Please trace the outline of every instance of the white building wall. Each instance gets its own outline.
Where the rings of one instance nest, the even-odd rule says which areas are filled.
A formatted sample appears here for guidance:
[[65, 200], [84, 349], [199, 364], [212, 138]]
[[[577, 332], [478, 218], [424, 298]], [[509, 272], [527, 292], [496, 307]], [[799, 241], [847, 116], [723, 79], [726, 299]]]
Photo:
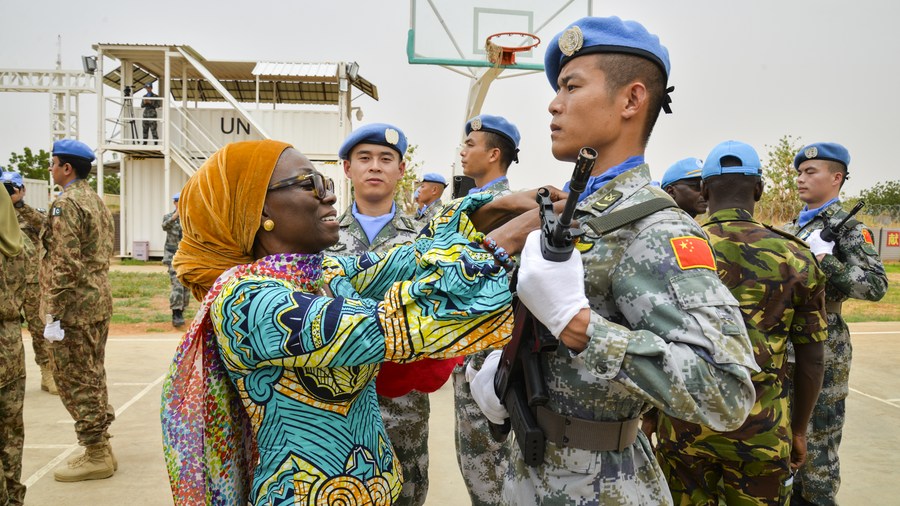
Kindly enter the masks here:
[[175, 209], [171, 197], [183, 187], [189, 177], [175, 164], [172, 164], [170, 187], [164, 189], [164, 161], [160, 158], [152, 158], [141, 159], [129, 158], [125, 164], [125, 184], [127, 188], [125, 201], [122, 207], [126, 212], [125, 221], [123, 256], [133, 256], [134, 241], [149, 241], [149, 256], [162, 258], [166, 235], [161, 227], [163, 215]]
[[26, 193], [24, 199], [25, 203], [32, 207], [47, 210], [49, 207], [49, 185], [48, 181], [35, 179], [23, 178]]

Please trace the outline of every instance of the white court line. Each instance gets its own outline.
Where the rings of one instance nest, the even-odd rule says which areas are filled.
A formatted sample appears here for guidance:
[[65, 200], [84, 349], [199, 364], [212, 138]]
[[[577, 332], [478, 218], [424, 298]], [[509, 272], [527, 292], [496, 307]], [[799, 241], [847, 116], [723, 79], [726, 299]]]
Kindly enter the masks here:
[[[78, 449], [79, 445], [76, 443], [66, 447], [64, 451], [38, 470], [24, 481], [26, 488], [33, 486], [40, 479], [63, 462], [67, 457]], [[157, 385], [161, 383], [167, 374], [163, 374], [154, 381], [146, 386], [146, 387], [115, 411], [116, 418], [118, 418], [132, 405], [144, 396]]]
[[68, 444], [29, 444], [24, 446], [25, 449], [57, 449], [68, 448], [72, 445]]
[[881, 335], [900, 334], [900, 330], [896, 331], [876, 331], [862, 332], [858, 332], [850, 331], [851, 335]]
[[886, 404], [896, 408], [900, 408], [900, 405], [892, 403], [892, 400], [886, 400], [860, 391], [853, 388], [848, 389], [853, 392], [872, 399]]

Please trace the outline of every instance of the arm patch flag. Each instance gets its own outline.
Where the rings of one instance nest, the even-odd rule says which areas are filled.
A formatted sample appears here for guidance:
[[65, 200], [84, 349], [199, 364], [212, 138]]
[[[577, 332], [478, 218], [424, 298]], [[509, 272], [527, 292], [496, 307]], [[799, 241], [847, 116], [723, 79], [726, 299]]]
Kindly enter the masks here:
[[707, 241], [701, 238], [693, 236], [683, 236], [669, 239], [676, 259], [682, 270], [698, 268], [704, 268], [716, 271], [716, 265], [713, 253]]

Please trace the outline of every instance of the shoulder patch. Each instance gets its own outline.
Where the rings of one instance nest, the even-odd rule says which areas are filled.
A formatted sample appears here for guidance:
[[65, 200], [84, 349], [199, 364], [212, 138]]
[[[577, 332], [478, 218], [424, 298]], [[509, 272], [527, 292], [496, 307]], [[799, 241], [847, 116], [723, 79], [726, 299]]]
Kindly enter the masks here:
[[50, 216], [61, 216], [61, 208], [56, 206], [55, 206], [51, 208]]
[[693, 236], [681, 236], [669, 240], [679, 267], [683, 270], [699, 268], [709, 269], [716, 272], [716, 265], [714, 255], [708, 242], [701, 238]]
[[576, 238], [574, 245], [577, 250], [581, 253], [585, 253], [589, 251], [594, 247], [594, 243], [587, 240], [582, 236]]
[[871, 233], [867, 228], [863, 228], [862, 231], [862, 235], [865, 242], [871, 245], [874, 245], [874, 241]]
[[609, 208], [613, 204], [619, 200], [623, 195], [624, 193], [614, 190], [608, 194], [601, 198], [596, 202], [591, 207], [597, 211], [602, 212]]

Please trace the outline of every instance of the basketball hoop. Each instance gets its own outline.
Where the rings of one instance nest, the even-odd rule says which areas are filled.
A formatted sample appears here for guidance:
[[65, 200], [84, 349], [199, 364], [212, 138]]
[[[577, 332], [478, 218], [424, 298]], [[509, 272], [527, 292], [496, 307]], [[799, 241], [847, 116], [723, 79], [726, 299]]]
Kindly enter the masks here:
[[488, 60], [495, 65], [514, 65], [516, 53], [528, 51], [540, 44], [541, 40], [536, 35], [525, 32], [500, 32], [488, 36], [485, 44]]

